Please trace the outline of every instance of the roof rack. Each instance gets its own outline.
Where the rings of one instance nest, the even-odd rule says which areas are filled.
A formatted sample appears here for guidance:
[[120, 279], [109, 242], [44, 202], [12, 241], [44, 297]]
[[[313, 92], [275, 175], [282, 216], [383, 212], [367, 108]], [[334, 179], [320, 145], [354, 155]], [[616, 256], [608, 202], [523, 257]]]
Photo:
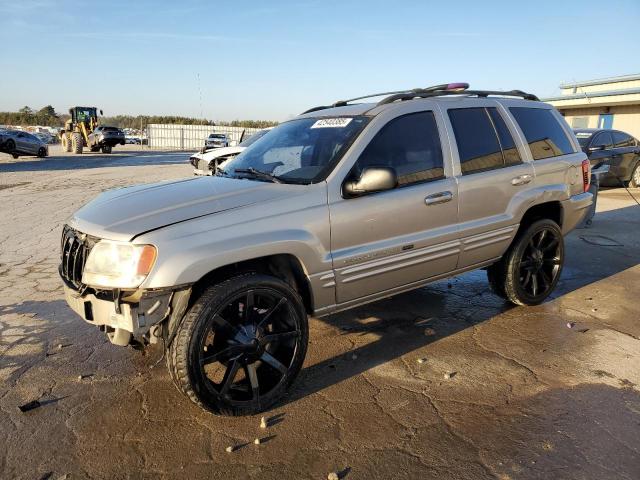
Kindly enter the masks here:
[[539, 101], [537, 96], [519, 90], [503, 91], [475, 90], [468, 90], [470, 84], [466, 83], [450, 83], [437, 85], [425, 88], [378, 93], [335, 102], [331, 105], [312, 107], [301, 114], [304, 114], [330, 108], [345, 106], [354, 101], [386, 95], [387, 97], [377, 103], [376, 106], [418, 98], [424, 98], [451, 95], [474, 95], [480, 97], [486, 97], [490, 95], [519, 97], [528, 100]]
[[468, 95], [480, 97], [497, 96], [506, 96], [522, 98], [526, 100], [539, 101], [538, 97], [532, 94], [527, 93], [520, 90], [502, 91], [480, 90], [465, 90], [460, 91], [446, 90], [431, 91], [404, 93], [394, 94], [382, 100], [375, 105], [378, 106], [400, 101], [410, 100], [416, 98], [425, 98], [441, 96], [458, 95]]

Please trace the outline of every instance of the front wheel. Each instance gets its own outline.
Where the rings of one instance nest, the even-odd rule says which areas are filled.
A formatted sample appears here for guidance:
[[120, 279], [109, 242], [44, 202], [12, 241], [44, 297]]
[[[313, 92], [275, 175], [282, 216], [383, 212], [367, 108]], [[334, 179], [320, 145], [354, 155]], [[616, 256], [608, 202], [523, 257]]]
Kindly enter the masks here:
[[37, 154], [38, 157], [43, 158], [47, 156], [47, 149], [44, 147], [40, 147]]
[[82, 154], [83, 148], [83, 138], [81, 133], [75, 132], [71, 134], [71, 140], [72, 148], [73, 152], [77, 154]]
[[564, 262], [564, 240], [559, 226], [554, 221], [543, 219], [533, 223], [518, 235], [504, 257], [495, 268], [501, 268], [504, 281], [503, 285], [505, 297], [511, 302], [517, 305], [536, 305], [542, 303], [554, 289], [559, 279]]
[[167, 353], [168, 368], [176, 386], [196, 404], [211, 412], [227, 415], [250, 415], [267, 409], [283, 397], [300, 370], [306, 354], [308, 338], [308, 325], [306, 312], [299, 294], [288, 284], [277, 278], [260, 274], [247, 274], [235, 277], [206, 289], [186, 314]]
[[102, 146], [102, 153], [105, 154], [110, 154], [112, 151], [112, 147], [109, 145], [106, 145]]

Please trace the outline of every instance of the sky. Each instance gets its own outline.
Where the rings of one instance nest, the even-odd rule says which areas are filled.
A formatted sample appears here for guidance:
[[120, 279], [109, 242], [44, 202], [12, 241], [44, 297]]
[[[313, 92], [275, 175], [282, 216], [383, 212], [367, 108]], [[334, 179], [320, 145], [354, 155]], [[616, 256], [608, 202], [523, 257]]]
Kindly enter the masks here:
[[181, 115], [219, 120], [254, 119], [283, 121], [313, 106], [371, 93], [414, 88], [449, 82], [468, 82], [475, 89], [521, 89], [544, 97], [558, 94], [562, 82], [640, 73], [640, 1], [495, 1], [384, 1], [318, 0], [217, 2], [213, 1], [112, 0], [101, 2], [38, 0], [0, 0], [0, 111], [14, 111], [26, 105], [36, 109], [51, 103], [59, 113], [76, 104], [101, 107], [106, 115], [127, 114]]

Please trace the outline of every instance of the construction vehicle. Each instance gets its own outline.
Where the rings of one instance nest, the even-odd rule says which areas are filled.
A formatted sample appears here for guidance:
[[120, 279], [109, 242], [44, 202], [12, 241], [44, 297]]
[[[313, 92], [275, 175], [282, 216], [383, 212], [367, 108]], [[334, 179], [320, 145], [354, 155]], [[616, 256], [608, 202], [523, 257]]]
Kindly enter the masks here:
[[[99, 126], [98, 117], [98, 111], [96, 107], [85, 107], [77, 106], [69, 109], [71, 118], [65, 122], [65, 127], [60, 131], [60, 136], [62, 147], [65, 152], [72, 152], [78, 154], [82, 153], [84, 147], [88, 147], [93, 152], [100, 150], [104, 153], [111, 153], [112, 147], [118, 144], [124, 145], [125, 141], [124, 133], [120, 129], [113, 127], [107, 127]], [[103, 115], [102, 109], [99, 115]]]

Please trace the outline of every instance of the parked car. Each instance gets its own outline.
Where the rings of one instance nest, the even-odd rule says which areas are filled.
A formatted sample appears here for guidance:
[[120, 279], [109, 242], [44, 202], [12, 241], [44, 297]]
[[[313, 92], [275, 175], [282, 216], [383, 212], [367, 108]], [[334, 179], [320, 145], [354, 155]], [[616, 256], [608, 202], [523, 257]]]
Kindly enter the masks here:
[[603, 165], [609, 165], [609, 172], [600, 176], [600, 184], [606, 186], [619, 186], [623, 184], [635, 187], [640, 187], [640, 143], [632, 136], [622, 131], [603, 129], [576, 129], [574, 132], [582, 149], [587, 155], [593, 169]]
[[226, 134], [212, 133], [205, 140], [204, 149], [215, 148], [228, 147], [230, 142]]
[[34, 135], [20, 130], [2, 130], [0, 133], [0, 151], [11, 154], [15, 158], [27, 155], [36, 155], [39, 157], [44, 157], [48, 156], [48, 147], [46, 142]]
[[196, 153], [191, 156], [189, 160], [190, 164], [194, 167], [194, 175], [213, 175], [217, 168], [221, 166], [228, 160], [232, 159], [267, 133], [272, 128], [267, 128], [257, 132], [236, 146], [232, 147], [224, 147], [202, 152]]
[[266, 133], [258, 142], [225, 164], [215, 177], [204, 177], [123, 188], [103, 193], [74, 214], [62, 231], [60, 272], [68, 305], [83, 319], [106, 332], [112, 343], [119, 345], [162, 342], [171, 377], [180, 391], [205, 410], [230, 415], [254, 414], [282, 399], [304, 362], [308, 338], [308, 315], [323, 316], [423, 286], [429, 282], [485, 267], [494, 293], [517, 305], [535, 305], [544, 301], [557, 285], [565, 259], [564, 236], [579, 223], [592, 202], [589, 186], [590, 164], [562, 116], [552, 107], [523, 92], [466, 91], [466, 84], [453, 84], [399, 92], [376, 103], [354, 104], [344, 100], [331, 107], [316, 107]]

